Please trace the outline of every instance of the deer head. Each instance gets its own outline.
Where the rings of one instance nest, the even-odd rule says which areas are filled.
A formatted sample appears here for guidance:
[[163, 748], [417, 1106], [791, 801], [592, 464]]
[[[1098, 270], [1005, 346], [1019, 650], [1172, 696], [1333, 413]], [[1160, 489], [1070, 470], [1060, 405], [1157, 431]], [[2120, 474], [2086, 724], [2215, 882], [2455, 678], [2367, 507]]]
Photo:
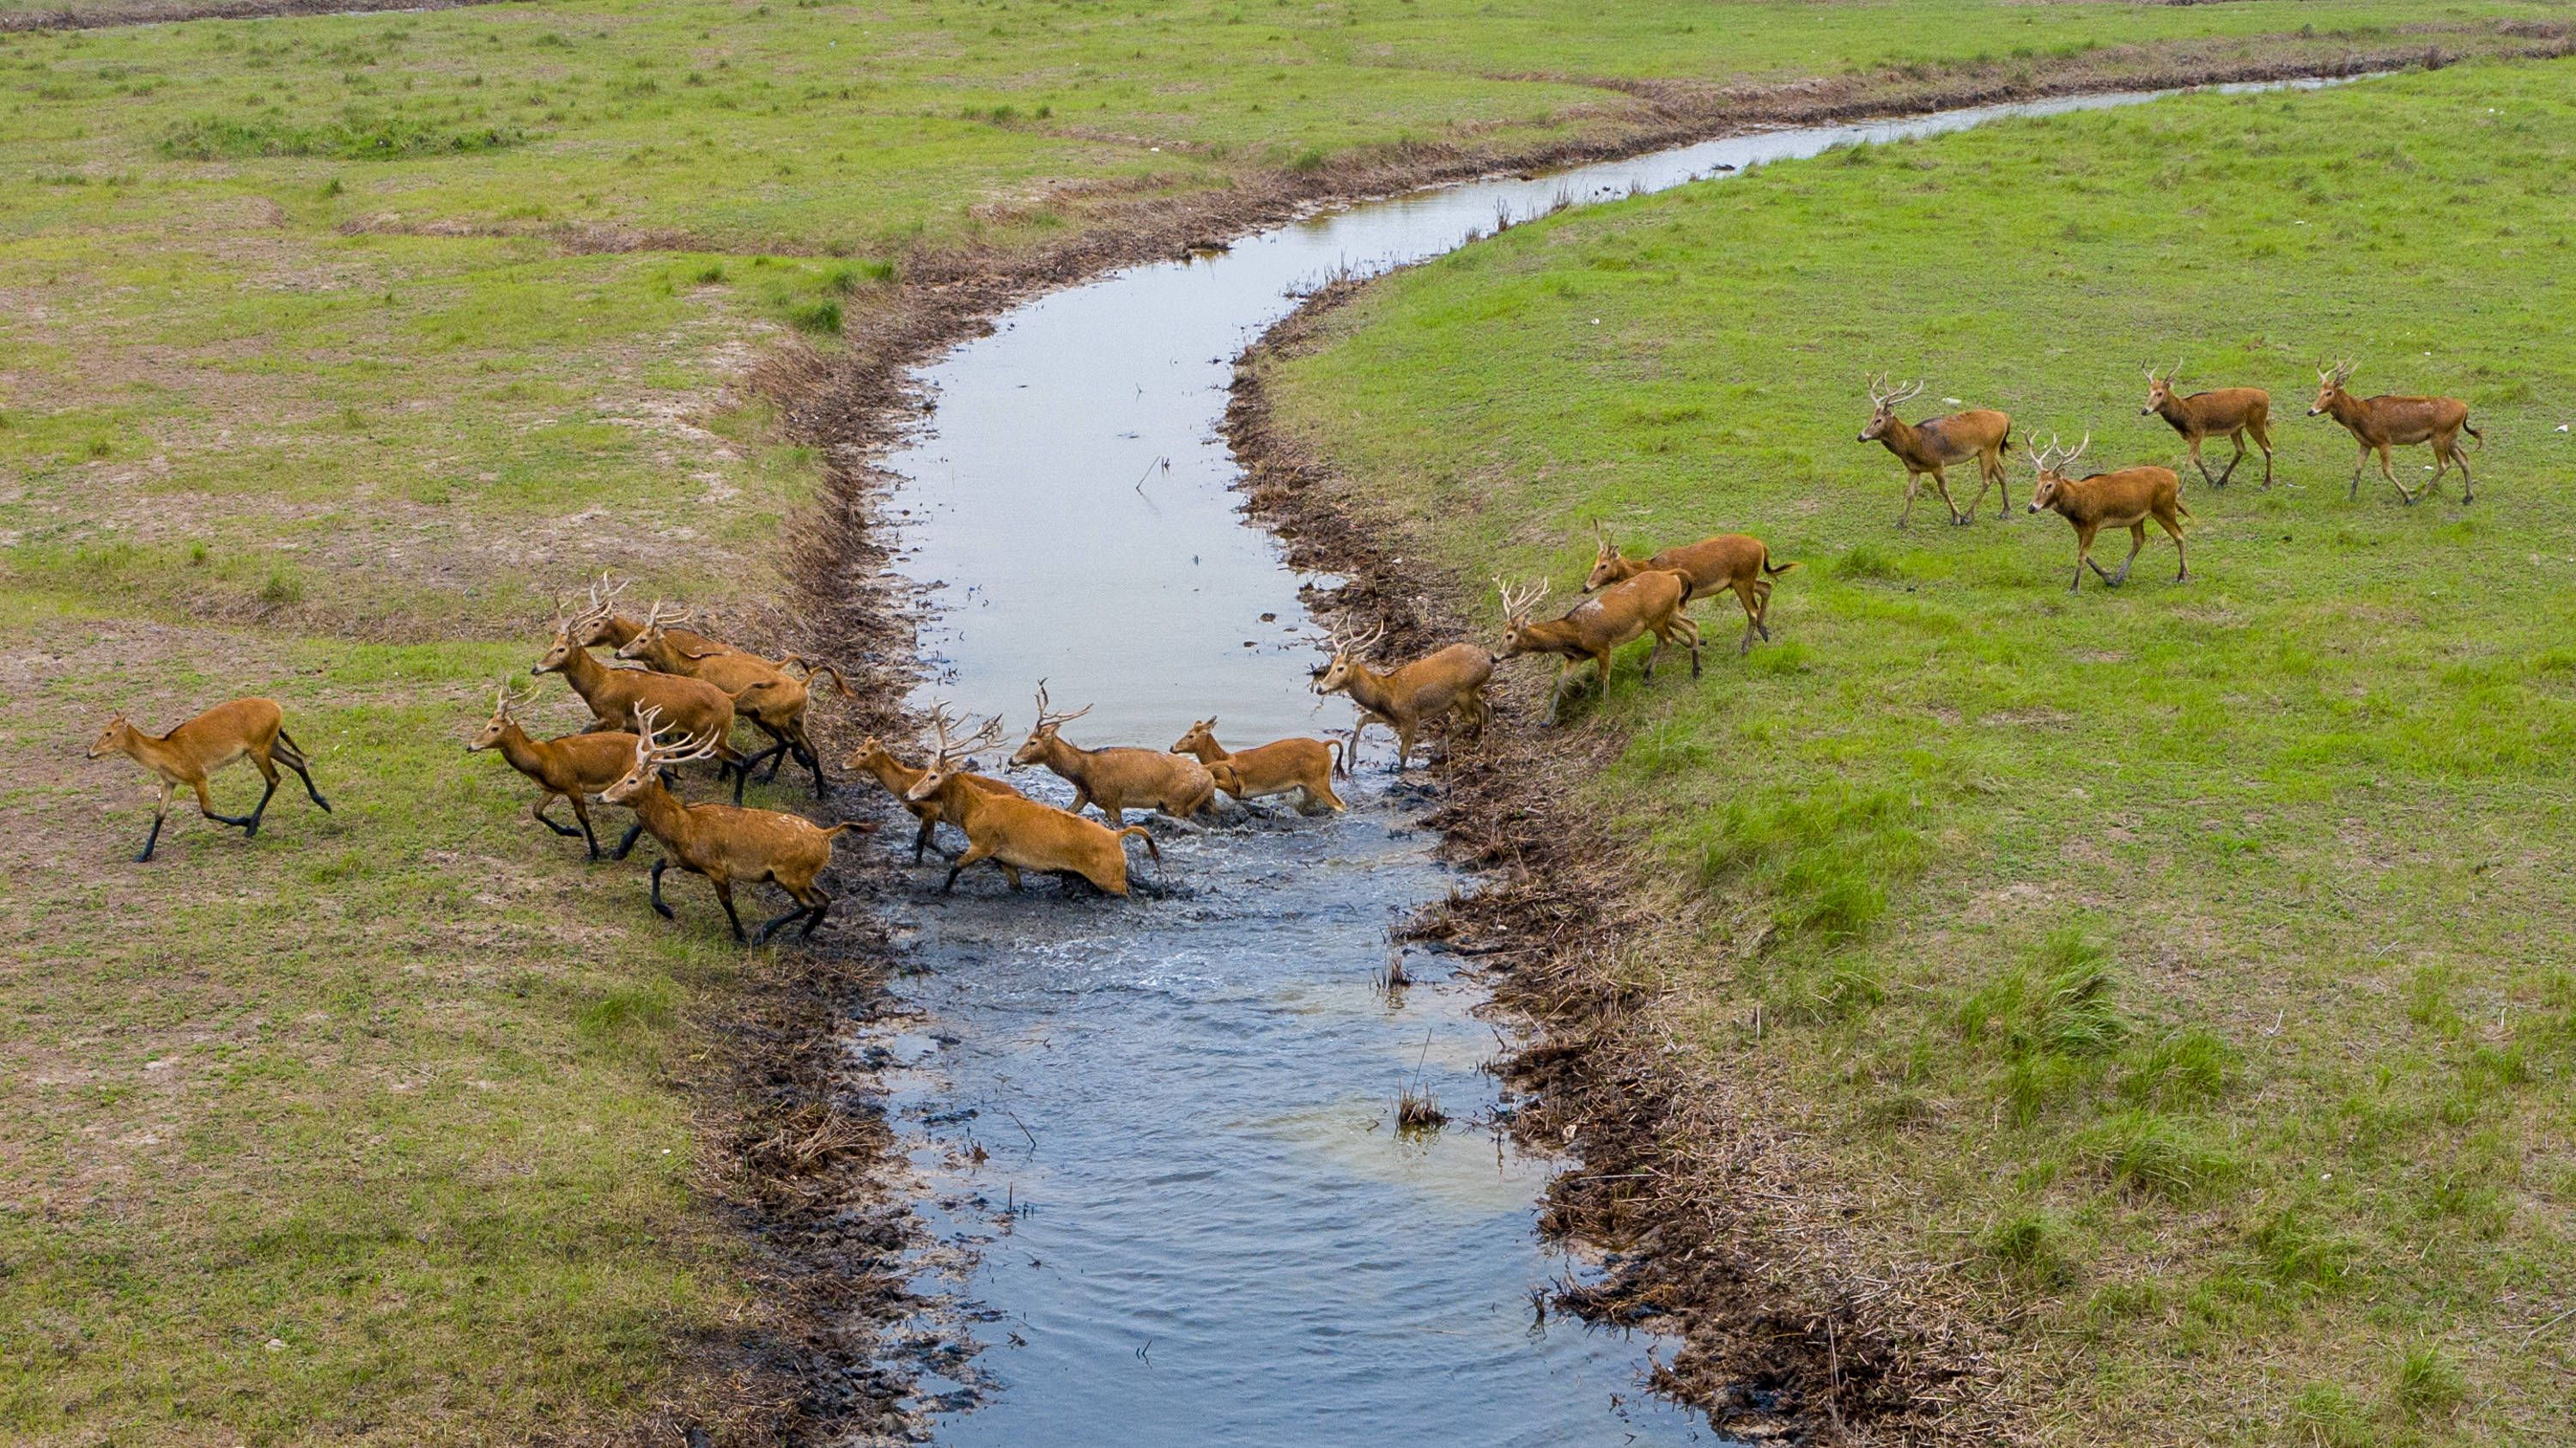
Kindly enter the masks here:
[[1310, 689], [1318, 695], [1328, 695], [1348, 688], [1354, 669], [1364, 661], [1367, 651], [1383, 638], [1387, 627], [1381, 625], [1365, 635], [1344, 635], [1336, 631], [1327, 633], [1333, 652], [1328, 662], [1310, 671]]
[[931, 720], [935, 738], [928, 742], [929, 754], [922, 777], [905, 791], [905, 799], [917, 802], [929, 799], [938, 793], [948, 779], [968, 766], [974, 751], [996, 745], [1003, 736], [1003, 720], [997, 715], [986, 719], [974, 733], [960, 740], [952, 733], [952, 718], [945, 703], [933, 705]]
[[1612, 536], [1603, 524], [1596, 520], [1594, 524], [1596, 539], [1596, 560], [1584, 586], [1584, 591], [1589, 593], [1623, 577], [1620, 567], [1624, 560]]
[[1030, 734], [1009, 762], [1013, 768], [1039, 763], [1047, 756], [1049, 744], [1057, 738], [1061, 725], [1088, 714], [1094, 706], [1087, 705], [1078, 710], [1062, 713], [1052, 712], [1045, 680], [1042, 679], [1036, 691], [1036, 722]]
[[675, 743], [665, 741], [658, 726], [660, 708], [650, 705], [636, 712], [637, 740], [635, 761], [627, 773], [600, 793], [600, 798], [609, 803], [625, 804], [657, 782], [661, 770], [714, 757], [720, 741], [712, 736], [700, 739], [683, 737]]
[[615, 651], [615, 657], [629, 661], [645, 659], [662, 645], [665, 626], [680, 623], [686, 615], [677, 608], [666, 610], [664, 601], [656, 599], [642, 626], [630, 640]]
[[2156, 414], [2175, 396], [2173, 385], [2178, 379], [2180, 363], [2179, 357], [2160, 379], [2151, 365], [2144, 372], [2150, 388], [2148, 400], [2141, 410], [2141, 416]]
[[86, 752], [86, 758], [97, 759], [124, 752], [125, 744], [137, 732], [120, 709], [114, 712], [102, 732]]
[[516, 709], [535, 699], [540, 691], [532, 686], [525, 694], [516, 694], [506, 686], [496, 691], [494, 712], [484, 727], [467, 746], [468, 753], [496, 748], [510, 728], [516, 723], [515, 714]]
[[[579, 647], [588, 647], [609, 641], [616, 601], [632, 582], [614, 582], [610, 572], [604, 569], [599, 579], [588, 586], [586, 603], [581, 613], [577, 615], [572, 629]], [[562, 611], [559, 603], [558, 610], [559, 620]]]
[[1536, 646], [1530, 637], [1532, 609], [1547, 596], [1549, 585], [1544, 581], [1516, 588], [1498, 575], [1494, 578], [1506, 623], [1504, 655], [1508, 657], [1527, 652]]
[[1923, 380], [1901, 385], [1892, 390], [1884, 388], [1885, 374], [1876, 374], [1869, 380], [1868, 387], [1873, 410], [1870, 420], [1858, 436], [1858, 441], [1864, 443], [1880, 440], [1896, 420], [1896, 408], [1920, 393], [1926, 384]]
[[2037, 473], [2037, 480], [2028, 512], [2037, 513], [2054, 505], [2068, 481], [2064, 470], [2089, 448], [2089, 431], [2081, 443], [2071, 450], [2065, 449], [2055, 433], [2045, 447], [2038, 445], [2034, 436], [2027, 439]]
[[1171, 746], [1170, 751], [1175, 754], [1186, 754], [1193, 753], [1202, 746], [1214, 747], [1213, 729], [1217, 721], [1215, 715], [1206, 719], [1195, 722], [1186, 733]]
[[2319, 392], [2307, 415], [2313, 418], [2328, 412], [2337, 399], [2349, 400], [2344, 387], [2355, 370], [2356, 364], [2350, 361], [2343, 361], [2318, 372]]

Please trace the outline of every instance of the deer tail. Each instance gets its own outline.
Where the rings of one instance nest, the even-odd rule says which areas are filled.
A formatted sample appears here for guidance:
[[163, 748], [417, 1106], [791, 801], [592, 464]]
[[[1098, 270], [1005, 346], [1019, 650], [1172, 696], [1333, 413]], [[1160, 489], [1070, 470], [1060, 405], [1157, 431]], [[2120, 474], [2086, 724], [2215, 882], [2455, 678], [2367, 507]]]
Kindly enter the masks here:
[[2483, 448], [2483, 434], [2464, 419], [2462, 425], [2462, 430], [2466, 432], [2477, 441], [2481, 452]]
[[827, 662], [819, 663], [805, 660], [798, 656], [791, 656], [805, 665], [808, 680], [828, 674], [838, 694], [845, 699], [856, 697], [836, 665]]
[[290, 759], [296, 762], [307, 762], [304, 753], [288, 731], [281, 726], [277, 733], [276, 743]]
[[1771, 556], [1766, 545], [1761, 566], [1763, 572], [1768, 575], [1776, 576], [1800, 568], [1802, 564], [1795, 561], [1775, 565], [1771, 560]]
[[1141, 824], [1126, 827], [1117, 831], [1117, 836], [1121, 839], [1129, 835], [1135, 835], [1143, 841], [1154, 861], [1159, 867], [1161, 860], [1158, 845], [1148, 829]]
[[871, 833], [878, 828], [878, 821], [842, 821], [822, 830], [825, 839], [832, 838], [845, 831], [856, 831], [860, 833]]
[[1336, 774], [1345, 778], [1349, 777], [1348, 748], [1346, 742], [1338, 738], [1324, 740], [1334, 766], [1328, 771], [1328, 778]]

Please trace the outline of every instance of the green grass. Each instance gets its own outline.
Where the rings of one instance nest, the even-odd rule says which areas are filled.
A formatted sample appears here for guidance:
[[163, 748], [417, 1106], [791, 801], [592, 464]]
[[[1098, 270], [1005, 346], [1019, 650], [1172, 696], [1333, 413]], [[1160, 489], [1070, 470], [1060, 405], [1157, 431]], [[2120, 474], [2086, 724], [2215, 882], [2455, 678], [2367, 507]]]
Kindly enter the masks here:
[[[1777, 1083], [1893, 1257], [1964, 1238], [1968, 1289], [2031, 1312], [2013, 1350], [2044, 1433], [2061, 1441], [2569, 1442], [2570, 1332], [2542, 1332], [2576, 1270], [2576, 906], [2568, 772], [2576, 741], [2576, 545], [2568, 526], [2576, 352], [2552, 299], [2576, 277], [2563, 220], [2576, 193], [2576, 69], [2478, 65], [2309, 94], [2207, 97], [1854, 151], [1529, 225], [1378, 285], [1326, 320], [1323, 345], [1272, 372], [1278, 414], [1419, 552], [1476, 581], [1504, 572], [1580, 578], [1596, 517], [1642, 548], [1743, 528], [1810, 568], [1780, 581], [1771, 644], [1691, 685], [1621, 667], [1600, 717], [1631, 739], [1595, 800], [1730, 921], [1726, 939], [1681, 942], [1660, 963], [1673, 1028], [1720, 1077]], [[1902, 469], [1858, 432], [1869, 371], [1930, 376], [1922, 412], [1955, 396], [2094, 443], [2090, 462], [2181, 464], [2179, 439], [2141, 409], [2144, 363], [2181, 354], [2195, 383], [2271, 387], [2283, 487], [2211, 490], [2186, 473], [2194, 582], [2178, 587], [2160, 538], [2125, 589], [2066, 593], [2072, 530], [2020, 512], [2031, 474], [2014, 461], [2015, 523], [1894, 531]], [[2383, 483], [2346, 502], [2351, 446], [2307, 409], [2316, 358], [2358, 356], [2365, 389], [2462, 395], [2487, 433], [2478, 499], [2402, 508]], [[1769, 932], [1738, 966], [1748, 917]]]

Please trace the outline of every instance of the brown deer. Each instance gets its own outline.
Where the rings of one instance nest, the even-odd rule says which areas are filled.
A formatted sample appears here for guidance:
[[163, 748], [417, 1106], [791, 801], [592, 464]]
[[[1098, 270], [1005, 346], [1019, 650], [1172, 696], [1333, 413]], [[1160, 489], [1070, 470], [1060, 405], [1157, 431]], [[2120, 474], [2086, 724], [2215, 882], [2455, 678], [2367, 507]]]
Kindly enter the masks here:
[[1194, 759], [1139, 747], [1079, 748], [1060, 738], [1060, 726], [1090, 713], [1091, 705], [1069, 713], [1051, 713], [1045, 681], [1037, 688], [1037, 721], [1028, 737], [1009, 762], [1013, 768], [1041, 765], [1077, 786], [1071, 811], [1078, 814], [1087, 804], [1098, 804], [1114, 827], [1124, 826], [1123, 811], [1128, 805], [1162, 812], [1186, 820], [1208, 805], [1216, 790], [1207, 769]]
[[937, 739], [925, 774], [904, 793], [909, 802], [937, 801], [943, 817], [958, 824], [968, 837], [968, 848], [953, 860], [942, 893], [952, 892], [961, 871], [990, 858], [1017, 892], [1023, 870], [1079, 876], [1106, 893], [1123, 897], [1129, 893], [1128, 863], [1122, 845], [1126, 836], [1140, 837], [1159, 866], [1159, 847], [1143, 825], [1114, 828], [1018, 794], [989, 792], [968, 784], [964, 764], [973, 751], [1000, 742], [1001, 720], [989, 719], [975, 735], [963, 741], [952, 741], [945, 707], [932, 710]]
[[[152, 859], [175, 789], [184, 784], [193, 790], [203, 816], [212, 822], [244, 829], [244, 839], [255, 837], [280, 780], [276, 765], [282, 763], [299, 777], [313, 802], [327, 813], [332, 807], [313, 784], [306, 757], [283, 727], [282, 707], [271, 699], [252, 697], [226, 701], [158, 737], [140, 731], [118, 710], [86, 753], [91, 760], [122, 753], [159, 777], [159, 792], [153, 824], [136, 863]], [[265, 789], [255, 809], [247, 816], [226, 816], [214, 810], [209, 789], [209, 776], [247, 757], [265, 778]]]
[[1242, 751], [1228, 751], [1216, 741], [1213, 730], [1217, 721], [1214, 716], [1197, 722], [1171, 747], [1171, 753], [1192, 755], [1205, 765], [1218, 789], [1240, 801], [1297, 792], [1300, 810], [1320, 804], [1337, 813], [1348, 808], [1330, 786], [1337, 760], [1345, 747], [1342, 742], [1290, 737]]
[[595, 720], [589, 732], [639, 731], [640, 710], [650, 706], [688, 738], [712, 741], [712, 755], [720, 761], [719, 781], [730, 772], [735, 782], [734, 798], [738, 804], [749, 776], [742, 757], [728, 742], [735, 716], [734, 700], [715, 685], [699, 680], [637, 668], [616, 668], [601, 662], [576, 640], [587, 615], [566, 620], [559, 612], [557, 628], [550, 649], [531, 670], [532, 676], [559, 672], [591, 708]]
[[665, 919], [677, 919], [661, 895], [662, 874], [675, 858], [684, 869], [707, 878], [724, 908], [735, 940], [747, 940], [732, 897], [735, 884], [774, 883], [791, 896], [795, 907], [766, 922], [749, 943], [765, 944], [780, 928], [802, 919], [800, 935], [810, 937], [825, 918], [833, 898], [814, 883], [831, 861], [834, 837], [846, 830], [873, 830], [873, 823], [846, 822], [823, 828], [800, 816], [719, 804], [686, 804], [670, 792], [663, 779], [663, 770], [718, 756], [719, 742], [704, 735], [666, 744], [659, 733], [659, 710], [648, 704], [641, 709], [631, 767], [600, 794], [604, 801], [633, 808], [640, 822], [669, 852], [652, 867], [650, 902]]
[[[2463, 504], [2473, 501], [2473, 478], [2464, 452], [2457, 444], [2458, 433], [2465, 431], [2483, 447], [2483, 435], [2468, 423], [2469, 405], [2454, 398], [2386, 395], [2356, 400], [2344, 388], [2356, 366], [2348, 360], [2318, 373], [2320, 390], [2308, 416], [2330, 415], [2356, 438], [2360, 447], [2347, 498], [2355, 501], [2363, 471], [2375, 450], [2383, 473], [2408, 505], [2437, 488], [2446, 469], [2455, 462], [2463, 474]], [[2430, 443], [2436, 460], [2435, 475], [2422, 491], [2410, 493], [2391, 468], [2390, 448]]]
[[[2260, 388], [2226, 388], [2179, 396], [2172, 390], [2181, 366], [2179, 358], [2161, 379], [2150, 366], [2144, 371], [2151, 390], [2140, 415], [2159, 415], [2185, 439], [2192, 461], [2212, 487], [2224, 488], [2247, 453], [2246, 438], [2249, 432], [2265, 457], [2264, 488], [2273, 482], [2273, 447], [2268, 435], [2270, 393]], [[2212, 478], [2200, 451], [2205, 438], [2225, 436], [2234, 444], [2235, 453], [2220, 474]]]
[[[2001, 411], [1973, 409], [1909, 426], [1894, 409], [1923, 391], [1921, 380], [1882, 392], [1883, 373], [1868, 380], [1873, 416], [1858, 436], [1860, 443], [1879, 441], [1907, 467], [1907, 490], [1899, 527], [1907, 527], [1923, 476], [1930, 475], [1955, 524], [1967, 525], [1990, 485], [2001, 499], [1999, 517], [2009, 517], [2009, 492], [2001, 457], [2010, 446], [2010, 417]], [[1945, 468], [1975, 457], [1980, 471], [1980, 489], [1963, 515], [1947, 490]]]
[[[496, 692], [496, 708], [488, 723], [466, 747], [469, 753], [496, 749], [511, 767], [539, 785], [541, 791], [531, 810], [532, 818], [559, 836], [583, 838], [591, 861], [602, 858], [587, 800], [618, 780], [631, 764], [637, 737], [627, 732], [583, 732], [540, 741], [528, 735], [515, 717], [516, 710], [535, 698], [535, 691], [515, 696], [506, 688]], [[578, 822], [578, 828], [565, 826], [549, 814], [554, 801], [568, 799]], [[636, 836], [632, 829], [613, 857], [623, 859]]]
[[1700, 635], [1684, 610], [1691, 591], [1687, 576], [1676, 569], [1638, 573], [1581, 602], [1555, 621], [1535, 622], [1529, 615], [1550, 589], [1544, 581], [1517, 591], [1497, 576], [1495, 580], [1507, 624], [1502, 658], [1551, 653], [1564, 659], [1551, 687], [1548, 723], [1557, 722], [1565, 677], [1587, 662], [1596, 666], [1599, 691], [1606, 700], [1614, 650], [1651, 633], [1655, 641], [1643, 666], [1643, 677], [1649, 681], [1662, 647], [1669, 642], [1681, 642], [1690, 652], [1692, 677], [1701, 676]]
[[[2063, 471], [2089, 448], [2089, 432], [2076, 448], [2067, 452], [2053, 436], [2048, 447], [2032, 449], [2038, 479], [2028, 511], [2054, 510], [2067, 519], [2076, 531], [2079, 551], [2070, 591], [2079, 590], [2084, 568], [2089, 565], [2108, 587], [2123, 584], [2144, 542], [2146, 521], [2151, 518], [2176, 542], [2179, 567], [2176, 582], [2189, 581], [2181, 521], [2191, 516], [2180, 502], [2180, 475], [2164, 467], [2142, 466], [2070, 480]], [[2105, 572], [2088, 554], [2098, 532], [2106, 525], [2130, 529], [2133, 545], [2116, 576]]]
[[[962, 822], [947, 817], [937, 797], [924, 800], [910, 799], [907, 792], [930, 771], [905, 765], [875, 737], [870, 737], [844, 759], [844, 767], [870, 774], [919, 821], [919, 829], [915, 843], [914, 864], [920, 864], [924, 851], [932, 845], [935, 827], [944, 820], [962, 830]], [[960, 770], [956, 777], [966, 788], [987, 793], [1018, 795], [1019, 791], [1004, 781]]]
[[768, 762], [770, 779], [787, 757], [806, 765], [812, 773], [816, 798], [825, 798], [829, 790], [822, 763], [805, 728], [812, 678], [828, 674], [843, 699], [855, 697], [836, 667], [812, 664], [792, 654], [787, 662], [804, 664], [808, 673], [803, 680], [787, 673], [783, 665], [730, 647], [715, 651], [692, 650], [681, 643], [681, 632], [669, 628], [663, 603], [657, 600], [639, 629], [614, 652], [617, 659], [642, 663], [655, 672], [704, 680], [733, 698], [737, 717], [747, 720], [772, 739], [772, 747], [746, 760], [745, 772]]
[[[599, 581], [589, 586], [588, 601], [576, 636], [584, 647], [607, 646], [613, 650], [622, 648], [644, 629], [643, 622], [613, 610], [614, 601], [628, 588], [630, 582], [612, 582], [610, 573], [603, 571]], [[731, 651], [731, 646], [710, 637], [682, 629], [670, 629], [668, 633], [675, 647], [697, 654]]]
[[1596, 522], [1596, 561], [1584, 587], [1587, 594], [1648, 571], [1679, 571], [1690, 585], [1686, 604], [1729, 588], [1737, 595], [1748, 622], [1739, 646], [1739, 656], [1748, 652], [1757, 632], [1768, 643], [1767, 613], [1773, 587], [1769, 579], [1801, 567], [1800, 563], [1772, 564], [1767, 545], [1747, 534], [1716, 535], [1691, 544], [1665, 549], [1642, 561], [1622, 555], [1605, 526]]
[[1319, 696], [1346, 692], [1361, 712], [1344, 745], [1345, 773], [1367, 726], [1382, 723], [1397, 735], [1399, 748], [1398, 773], [1408, 768], [1414, 740], [1423, 727], [1454, 719], [1470, 733], [1480, 733], [1491, 712], [1482, 692], [1499, 660], [1493, 652], [1474, 643], [1456, 643], [1382, 673], [1364, 663], [1365, 652], [1385, 635], [1383, 624], [1367, 636], [1329, 635], [1334, 655], [1310, 673], [1310, 689]]

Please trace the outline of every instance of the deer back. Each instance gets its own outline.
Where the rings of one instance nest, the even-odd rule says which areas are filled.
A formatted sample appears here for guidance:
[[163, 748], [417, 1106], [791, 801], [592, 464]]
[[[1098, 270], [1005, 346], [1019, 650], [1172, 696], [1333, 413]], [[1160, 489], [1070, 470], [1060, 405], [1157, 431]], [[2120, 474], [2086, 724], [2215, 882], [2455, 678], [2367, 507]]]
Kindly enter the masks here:
[[1919, 423], [1912, 429], [1913, 455], [1908, 461], [1946, 465], [1973, 457], [2000, 445], [2009, 434], [2010, 419], [2007, 413], [1988, 409], [1973, 409]]
[[1718, 535], [1658, 552], [1647, 561], [1646, 568], [1681, 572], [1689, 582], [1691, 595], [1695, 598], [1755, 576], [1768, 556], [1767, 546], [1758, 539], [1741, 533]]
[[[1443, 647], [1382, 677], [1386, 699], [1418, 717], [1430, 717], [1446, 710], [1463, 695], [1484, 686], [1492, 677], [1495, 665], [1491, 652], [1479, 645], [1463, 642]], [[1353, 697], [1382, 713], [1387, 711], [1365, 699], [1354, 688]]]

